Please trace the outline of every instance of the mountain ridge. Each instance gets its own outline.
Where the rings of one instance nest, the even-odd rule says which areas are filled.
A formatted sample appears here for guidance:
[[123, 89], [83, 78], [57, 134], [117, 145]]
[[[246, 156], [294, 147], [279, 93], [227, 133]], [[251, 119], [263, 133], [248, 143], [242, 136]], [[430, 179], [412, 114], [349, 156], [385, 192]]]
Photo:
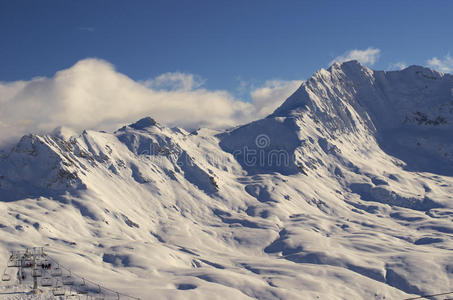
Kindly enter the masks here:
[[[0, 244], [0, 252], [5, 254], [8, 248], [47, 244], [63, 256], [60, 260], [79, 273], [89, 272], [95, 281], [109, 283], [130, 294], [139, 293], [145, 300], [152, 294], [160, 298], [205, 299], [232, 297], [236, 299], [314, 299], [318, 297], [332, 299], [402, 298], [420, 294], [440, 292], [453, 285], [451, 276], [453, 201], [453, 177], [449, 176], [451, 143], [440, 131], [450, 132], [452, 115], [449, 109], [448, 89], [453, 86], [453, 77], [418, 67], [393, 72], [373, 71], [355, 62], [345, 62], [317, 72], [268, 117], [222, 132], [204, 129], [191, 133], [179, 128], [167, 128], [148, 117], [109, 133], [88, 130], [76, 137], [61, 128], [54, 135], [27, 135], [0, 162], [0, 221], [4, 242]], [[436, 160], [447, 169], [421, 164], [417, 156], [425, 156], [428, 164]], [[445, 117], [446, 122], [430, 122], [438, 116]], [[402, 149], [402, 145], [408, 149], [404, 154], [391, 149]], [[414, 119], [405, 122], [405, 113]]]

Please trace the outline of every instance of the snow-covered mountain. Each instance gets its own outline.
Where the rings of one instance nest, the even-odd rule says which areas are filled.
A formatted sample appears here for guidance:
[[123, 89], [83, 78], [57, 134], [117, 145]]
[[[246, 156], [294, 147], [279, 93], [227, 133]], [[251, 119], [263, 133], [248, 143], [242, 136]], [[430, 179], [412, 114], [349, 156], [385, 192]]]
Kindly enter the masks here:
[[189, 132], [179, 128], [166, 128], [148, 117], [111, 133], [86, 131], [77, 137], [62, 127], [51, 135], [26, 135], [0, 162], [0, 257], [7, 259], [9, 250], [45, 245], [48, 251], [75, 272], [111, 288], [145, 299], [360, 299], [401, 299], [416, 295], [446, 292], [453, 290], [453, 105], [453, 76], [415, 66], [399, 71], [374, 71], [352, 61], [318, 71], [268, 117], [234, 129], [221, 132], [205, 129]]

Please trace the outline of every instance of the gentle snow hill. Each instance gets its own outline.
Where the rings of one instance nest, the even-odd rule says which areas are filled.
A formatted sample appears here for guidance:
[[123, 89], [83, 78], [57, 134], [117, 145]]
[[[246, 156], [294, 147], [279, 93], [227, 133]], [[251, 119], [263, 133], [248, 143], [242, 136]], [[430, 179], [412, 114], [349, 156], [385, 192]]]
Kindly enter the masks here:
[[9, 250], [45, 245], [51, 254], [78, 274], [116, 290], [146, 299], [401, 299], [412, 296], [453, 291], [453, 126], [453, 76], [414, 66], [394, 72], [374, 71], [352, 60], [318, 71], [268, 117], [225, 132], [203, 129], [190, 133], [182, 129], [162, 126], [149, 117], [110, 133], [87, 131], [77, 136], [62, 128], [50, 135], [25, 135], [11, 152], [0, 159], [0, 253], [5, 265]]

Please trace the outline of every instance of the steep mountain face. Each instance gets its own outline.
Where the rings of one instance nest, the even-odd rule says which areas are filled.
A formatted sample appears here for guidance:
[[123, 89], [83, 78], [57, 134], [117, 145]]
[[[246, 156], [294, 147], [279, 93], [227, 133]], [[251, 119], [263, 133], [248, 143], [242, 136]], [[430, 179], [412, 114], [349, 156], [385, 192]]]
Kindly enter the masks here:
[[389, 72], [371, 70], [353, 61], [342, 64], [334, 64], [328, 71], [322, 70], [318, 72], [284, 103], [271, 117], [278, 116], [298, 115], [299, 110], [305, 110], [326, 127], [333, 134], [367, 131], [375, 137], [382, 148], [391, 154], [402, 159], [410, 170], [416, 171], [447, 172], [448, 175], [452, 175], [453, 152], [452, 143], [448, 136], [453, 127], [453, 76], [417, 66], [413, 66], [401, 71]]
[[203, 129], [190, 133], [178, 128], [166, 128], [148, 117], [111, 133], [87, 131], [76, 137], [59, 133], [44, 136], [26, 135], [11, 152], [0, 160], [0, 230], [2, 234], [0, 253], [6, 259], [8, 249], [44, 245], [61, 261], [88, 278], [142, 298], [221, 299], [232, 297], [236, 299], [398, 299], [415, 295], [445, 292], [453, 289], [453, 222], [453, 143], [450, 137], [453, 127], [453, 76], [416, 66], [393, 72], [373, 71], [355, 62], [347, 62], [316, 73], [267, 118], [224, 132]]
[[[245, 126], [237, 131], [234, 138], [229, 138], [224, 144], [225, 149], [230, 149], [230, 143], [235, 143], [234, 150], [239, 142], [236, 137], [243, 133], [263, 131], [262, 126], [278, 127], [280, 123], [294, 124], [293, 130], [276, 130], [270, 134], [276, 145], [282, 144], [279, 139], [283, 140], [286, 145], [291, 144], [291, 153], [295, 149], [300, 136], [320, 136], [329, 140], [341, 140], [347, 137], [361, 148], [376, 140], [381, 148], [405, 162], [408, 169], [415, 171], [428, 171], [453, 175], [453, 142], [448, 136], [453, 128], [453, 76], [417, 66], [413, 66], [401, 71], [388, 72], [371, 70], [354, 61], [341, 64], [336, 63], [328, 70], [321, 69], [308, 80], [271, 115], [267, 118]], [[280, 134], [299, 134], [293, 144], [291, 137]], [[272, 125], [265, 125], [273, 122], [277, 122]], [[271, 151], [276, 148], [271, 146]]]

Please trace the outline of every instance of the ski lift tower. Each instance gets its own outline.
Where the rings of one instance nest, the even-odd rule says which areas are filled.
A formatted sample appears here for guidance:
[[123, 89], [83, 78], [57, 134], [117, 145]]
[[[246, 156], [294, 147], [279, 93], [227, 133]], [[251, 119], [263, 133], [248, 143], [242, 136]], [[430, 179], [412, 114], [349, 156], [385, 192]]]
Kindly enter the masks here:
[[[42, 292], [39, 288], [38, 278], [42, 276], [43, 273], [41, 267], [43, 262], [45, 262], [47, 256], [44, 251], [43, 247], [34, 247], [36, 248], [27, 249], [24, 251], [12, 251], [8, 263], [8, 268], [18, 268], [17, 276], [20, 284], [25, 278], [26, 274], [26, 269], [32, 269], [29, 273], [33, 279], [33, 288], [31, 292], [34, 294], [38, 294]], [[11, 279], [6, 277], [5, 277], [4, 281]]]
[[42, 291], [39, 288], [38, 282], [38, 278], [43, 276], [42, 275], [42, 270], [38, 267], [38, 262], [42, 263], [44, 261], [45, 253], [44, 255], [44, 250], [42, 247], [32, 248], [31, 253], [32, 251], [32, 258], [33, 262], [32, 266], [33, 266], [32, 272], [33, 282], [33, 288], [32, 293], [34, 294], [38, 294]]

